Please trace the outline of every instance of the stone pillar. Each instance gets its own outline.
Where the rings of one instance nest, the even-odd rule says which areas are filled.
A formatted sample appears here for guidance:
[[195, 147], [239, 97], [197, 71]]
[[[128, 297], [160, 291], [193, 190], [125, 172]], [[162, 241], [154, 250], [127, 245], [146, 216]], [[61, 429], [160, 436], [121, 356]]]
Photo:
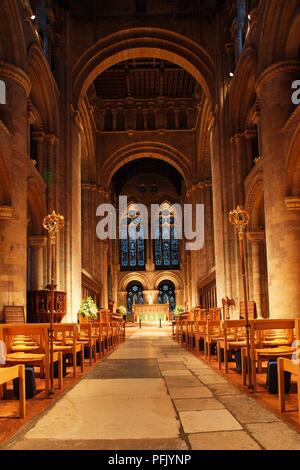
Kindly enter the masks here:
[[56, 187], [57, 189], [57, 180], [58, 176], [57, 171], [57, 157], [56, 152], [57, 140], [54, 135], [50, 134], [45, 136], [45, 140], [47, 147], [46, 146], [47, 164], [47, 201], [48, 209], [51, 213], [54, 210], [58, 211], [57, 204], [58, 204]]
[[64, 238], [65, 244], [65, 257], [64, 261], [68, 310], [65, 322], [76, 322], [81, 300], [81, 142], [80, 133], [82, 129], [79, 112], [74, 111], [70, 118], [70, 145], [66, 157], [66, 167], [69, 171], [66, 175], [64, 193], [66, 195], [64, 203], [66, 213], [64, 214], [65, 218], [65, 228], [61, 233]]
[[27, 199], [28, 127], [27, 100], [30, 90], [30, 81], [26, 74], [18, 68], [0, 61], [0, 80], [4, 80], [6, 87], [6, 104], [1, 106], [7, 111], [7, 115], [11, 117], [7, 124], [8, 135], [8, 147], [5, 152], [10, 156], [12, 164], [10, 168], [12, 185], [11, 190], [12, 217], [5, 220], [0, 219], [0, 312], [5, 304], [26, 306], [26, 288], [27, 240]]
[[47, 284], [47, 280], [45, 279], [46, 253], [47, 241], [47, 237], [43, 236], [30, 236], [29, 239], [29, 244], [32, 251], [32, 257], [33, 261], [32, 268], [32, 283], [31, 290], [43, 290]]
[[247, 238], [250, 243], [251, 251], [251, 257], [252, 279], [252, 292], [253, 298], [249, 300], [254, 300], [256, 303], [258, 318], [265, 318], [265, 312], [263, 312], [263, 288], [262, 261], [262, 244], [265, 238], [265, 232], [247, 232]]
[[257, 93], [260, 101], [261, 113], [261, 128], [263, 159], [265, 221], [269, 290], [270, 318], [294, 318], [300, 316], [300, 298], [299, 294], [300, 272], [300, 211], [288, 210], [285, 201], [286, 194], [284, 148], [284, 138], [283, 129], [286, 122], [294, 108], [291, 99], [291, 83], [299, 77], [300, 69], [299, 61], [290, 61], [276, 64], [268, 68], [262, 75], [257, 84]]

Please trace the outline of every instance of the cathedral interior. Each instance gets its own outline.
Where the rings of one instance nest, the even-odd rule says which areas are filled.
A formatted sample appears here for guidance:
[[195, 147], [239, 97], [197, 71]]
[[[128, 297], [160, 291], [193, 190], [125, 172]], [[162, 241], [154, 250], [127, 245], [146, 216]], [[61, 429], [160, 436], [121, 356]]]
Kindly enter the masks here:
[[[2, 350], [7, 352], [7, 363], [0, 366], [0, 427], [0, 444], [15, 449], [211, 449], [300, 449], [300, 369], [295, 357], [294, 341], [300, 339], [300, 0], [5, 0], [1, 0], [0, 37], [0, 365]], [[23, 423], [6, 417], [18, 404], [7, 366], [19, 369], [18, 383], [28, 386], [27, 369], [32, 370], [38, 387], [46, 388], [43, 406], [34, 398], [23, 403], [23, 418], [27, 424], [55, 399], [55, 406], [26, 434], [14, 438]], [[203, 242], [198, 250], [186, 250], [187, 233], [177, 238], [180, 207], [203, 207]], [[117, 234], [129, 233], [129, 238], [98, 236], [99, 208], [104, 207], [108, 215], [116, 208]], [[70, 406], [80, 399], [80, 391], [95, 398], [94, 409], [83, 408], [74, 417]], [[120, 397], [125, 388], [136, 403], [136, 422]], [[149, 213], [157, 207], [158, 224], [153, 233], [140, 207]], [[293, 377], [286, 407], [280, 379], [288, 374]], [[68, 366], [63, 385], [59, 374], [59, 390], [53, 369], [56, 362]], [[271, 361], [275, 356], [277, 392], [270, 393]], [[82, 311], [87, 300], [97, 309], [93, 323]], [[242, 375], [233, 370], [231, 353], [242, 361]], [[139, 237], [130, 238], [131, 224], [138, 226]], [[68, 403], [61, 397], [63, 388], [71, 389]], [[73, 423], [79, 416], [85, 438]], [[54, 425], [61, 415], [65, 418], [59, 431]], [[229, 215], [236, 209], [235, 228]], [[118, 431], [110, 423], [118, 416]], [[180, 436], [177, 420], [183, 429], [184, 439]], [[26, 360], [17, 354], [32, 354]], [[159, 408], [161, 415], [149, 410]], [[76, 354], [82, 354], [79, 365]]]

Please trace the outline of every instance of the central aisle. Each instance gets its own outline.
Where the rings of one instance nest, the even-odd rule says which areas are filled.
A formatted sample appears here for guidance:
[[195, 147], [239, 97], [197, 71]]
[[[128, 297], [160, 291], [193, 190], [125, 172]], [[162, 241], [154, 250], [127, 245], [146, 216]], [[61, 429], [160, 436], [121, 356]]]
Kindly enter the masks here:
[[126, 341], [114, 352], [97, 366], [43, 416], [39, 418], [23, 436], [11, 442], [9, 448], [18, 449], [91, 449], [130, 450], [149, 449], [153, 450], [218, 449], [284, 449], [300, 449], [300, 439], [298, 434], [226, 380], [202, 361], [183, 349], [172, 340], [170, 328], [159, 329], [155, 327], [148, 327], [141, 330], [133, 329]]

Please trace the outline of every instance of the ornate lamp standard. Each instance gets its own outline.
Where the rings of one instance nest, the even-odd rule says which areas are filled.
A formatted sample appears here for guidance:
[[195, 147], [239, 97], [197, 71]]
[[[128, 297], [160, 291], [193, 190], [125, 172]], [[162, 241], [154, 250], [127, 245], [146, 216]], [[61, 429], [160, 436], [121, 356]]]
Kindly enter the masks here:
[[54, 304], [55, 276], [56, 254], [56, 245], [57, 233], [64, 228], [64, 216], [57, 214], [53, 210], [52, 214], [48, 214], [43, 221], [43, 227], [48, 233], [51, 250], [50, 256], [51, 262], [51, 281], [50, 290], [51, 294], [50, 307], [50, 326], [49, 330], [50, 352], [50, 388], [49, 392], [51, 396], [55, 392], [53, 391], [54, 373], [53, 367], [54, 329], [53, 327], [54, 323]]
[[243, 295], [245, 307], [246, 336], [247, 361], [247, 365], [248, 387], [252, 388], [251, 362], [250, 351], [250, 326], [248, 314], [247, 284], [246, 274], [245, 259], [245, 250], [244, 243], [246, 230], [250, 220], [250, 217], [248, 212], [238, 206], [235, 210], [231, 211], [229, 215], [229, 219], [230, 223], [236, 227], [238, 237], [239, 241], [239, 249], [241, 265], [242, 273], [242, 279]]

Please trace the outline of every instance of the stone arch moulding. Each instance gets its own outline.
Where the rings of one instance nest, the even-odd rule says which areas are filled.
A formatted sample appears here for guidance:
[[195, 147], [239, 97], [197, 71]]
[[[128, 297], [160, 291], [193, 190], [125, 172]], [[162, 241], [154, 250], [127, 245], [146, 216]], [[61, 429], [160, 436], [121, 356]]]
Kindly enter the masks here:
[[287, 155], [286, 164], [286, 197], [289, 198], [295, 197], [300, 198], [300, 126], [298, 126], [293, 138]]
[[256, 73], [257, 55], [255, 49], [252, 47], [247, 47], [243, 52], [240, 58], [236, 73], [234, 77], [230, 93], [231, 99], [230, 105], [231, 111], [232, 134], [243, 131], [245, 127], [248, 112], [255, 102], [256, 96], [255, 86], [256, 80]]
[[59, 91], [52, 75], [49, 65], [37, 44], [32, 44], [28, 52], [28, 62], [27, 73], [30, 79], [32, 85], [30, 97], [34, 107], [36, 107], [40, 115], [46, 132], [58, 135], [59, 120], [58, 101]]
[[110, 156], [103, 166], [103, 180], [108, 191], [113, 176], [121, 167], [130, 162], [142, 158], [148, 157], [163, 160], [173, 166], [182, 176], [186, 186], [188, 187], [191, 181], [191, 171], [189, 159], [179, 151], [170, 146], [164, 144], [149, 142], [144, 142], [142, 143], [133, 144], [121, 148]]
[[180, 66], [190, 73], [198, 82], [202, 87], [213, 108], [215, 99], [214, 82], [215, 71], [213, 61], [207, 52], [199, 45], [193, 41], [181, 35], [171, 31], [157, 28], [131, 28], [131, 29], [119, 31], [102, 39], [85, 52], [77, 62], [73, 69], [73, 94], [74, 104], [77, 109], [80, 109], [81, 102], [92, 82], [104, 71], [119, 62], [133, 58], [151, 57], [172, 62]]
[[290, 23], [288, 36], [287, 37], [285, 51], [285, 58], [288, 60], [298, 59], [300, 40], [300, 7], [298, 7], [298, 8], [295, 12]]
[[140, 282], [143, 287], [143, 290], [149, 290], [148, 280], [146, 275], [140, 272], [131, 272], [133, 273], [128, 273], [124, 275], [120, 282], [120, 286], [118, 290], [121, 291], [126, 291], [129, 284], [134, 281], [139, 282]]
[[261, 214], [261, 207], [264, 199], [263, 186], [263, 172], [257, 172], [254, 179], [250, 183], [246, 191], [246, 198], [245, 209], [249, 212], [250, 216], [250, 225], [252, 231], [260, 230]]
[[153, 286], [157, 291], [159, 286], [162, 281], [172, 281], [175, 287], [175, 290], [179, 290], [183, 289], [183, 281], [181, 275], [178, 273], [173, 272], [169, 271], [162, 271], [158, 273], [154, 276], [153, 282]]

